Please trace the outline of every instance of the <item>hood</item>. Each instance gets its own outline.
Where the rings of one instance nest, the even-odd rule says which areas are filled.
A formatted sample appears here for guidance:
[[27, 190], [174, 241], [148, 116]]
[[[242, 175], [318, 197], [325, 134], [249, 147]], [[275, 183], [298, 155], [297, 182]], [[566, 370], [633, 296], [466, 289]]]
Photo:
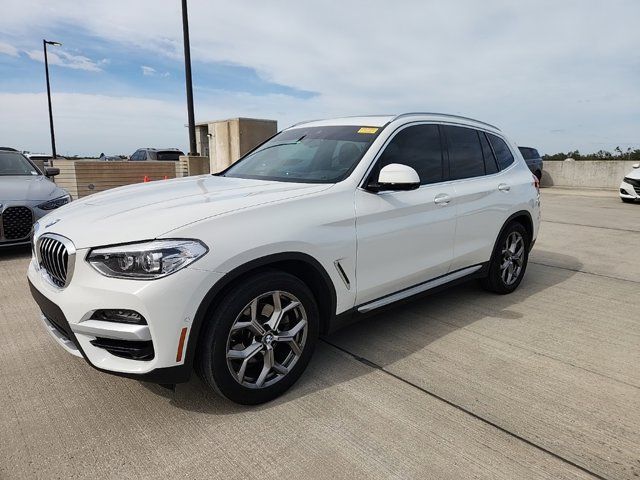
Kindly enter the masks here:
[[634, 168], [633, 170], [626, 175], [626, 178], [637, 179], [635, 180], [640, 180], [640, 168]]
[[64, 195], [66, 192], [61, 189], [43, 175], [31, 176], [0, 176], [0, 204], [4, 201], [44, 201]]
[[199, 176], [143, 183], [114, 189], [86, 197], [59, 208], [39, 221], [38, 235], [46, 232], [57, 233], [71, 239], [77, 248], [83, 248], [153, 239], [185, 225], [205, 219], [238, 210], [318, 192], [331, 187], [327, 184], [308, 184], [254, 180], [203, 175]]

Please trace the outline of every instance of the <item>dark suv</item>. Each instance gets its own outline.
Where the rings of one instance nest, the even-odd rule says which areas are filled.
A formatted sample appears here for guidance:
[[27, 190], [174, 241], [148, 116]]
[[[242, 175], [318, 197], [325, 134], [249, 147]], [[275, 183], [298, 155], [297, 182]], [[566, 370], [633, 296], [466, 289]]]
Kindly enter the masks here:
[[542, 176], [543, 166], [543, 161], [537, 150], [533, 148], [529, 147], [518, 147], [527, 165], [533, 174], [540, 180]]
[[181, 150], [173, 148], [162, 149], [150, 148], [143, 148], [138, 150], [130, 156], [130, 161], [145, 161], [149, 160], [168, 161], [178, 161], [180, 156], [185, 155]]

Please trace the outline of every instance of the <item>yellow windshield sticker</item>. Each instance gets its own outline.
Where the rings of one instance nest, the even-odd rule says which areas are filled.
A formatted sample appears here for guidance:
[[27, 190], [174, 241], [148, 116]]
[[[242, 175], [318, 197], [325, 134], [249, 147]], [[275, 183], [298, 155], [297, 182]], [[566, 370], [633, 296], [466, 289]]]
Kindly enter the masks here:
[[375, 134], [378, 130], [378, 128], [374, 127], [361, 127], [358, 131], [357, 133], [362, 134]]

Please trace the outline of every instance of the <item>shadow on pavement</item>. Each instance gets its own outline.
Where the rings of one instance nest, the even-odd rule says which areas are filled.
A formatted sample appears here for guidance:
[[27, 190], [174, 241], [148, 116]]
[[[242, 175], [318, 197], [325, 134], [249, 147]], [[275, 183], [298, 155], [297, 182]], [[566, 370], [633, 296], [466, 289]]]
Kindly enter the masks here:
[[337, 354], [334, 345], [353, 353], [363, 350], [376, 352], [384, 361], [375, 358], [375, 363], [383, 368], [411, 355], [455, 330], [462, 328], [488, 317], [511, 321], [521, 319], [523, 314], [512, 309], [517, 304], [572, 277], [583, 266], [577, 259], [568, 255], [545, 251], [540, 251], [546, 263], [564, 266], [554, 270], [552, 275], [547, 274], [542, 267], [530, 264], [524, 279], [518, 290], [510, 295], [498, 295], [484, 291], [477, 282], [471, 281], [434, 294], [427, 294], [389, 307], [365, 318], [319, 341], [314, 357], [300, 380], [282, 397], [264, 405], [248, 407], [237, 405], [223, 399], [209, 390], [195, 374], [188, 383], [176, 385], [175, 392], [153, 384], [144, 384], [147, 389], [166, 398], [175, 406], [181, 409], [217, 415], [231, 415], [257, 409], [262, 410], [272, 408], [323, 389], [346, 382], [371, 371], [370, 367], [345, 361], [344, 353]]

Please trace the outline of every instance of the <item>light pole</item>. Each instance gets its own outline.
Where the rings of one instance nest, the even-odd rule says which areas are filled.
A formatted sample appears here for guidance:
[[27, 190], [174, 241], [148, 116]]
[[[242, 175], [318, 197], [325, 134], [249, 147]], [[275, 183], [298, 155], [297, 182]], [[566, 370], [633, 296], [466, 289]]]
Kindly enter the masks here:
[[189, 38], [188, 18], [187, 7], [187, 0], [182, 0], [183, 39], [184, 45], [185, 73], [187, 99], [188, 117], [189, 145], [189, 155], [198, 155], [195, 134], [194, 106], [193, 101], [192, 76], [191, 71], [190, 45]]
[[56, 159], [57, 155], [56, 154], [55, 140], [52, 110], [51, 97], [49, 75], [48, 63], [47, 50], [47, 45], [57, 46], [61, 46], [62, 44], [58, 42], [52, 41], [48, 41], [43, 38], [44, 59], [46, 76], [46, 80], [48, 103], [49, 118], [52, 149], [52, 158]]

